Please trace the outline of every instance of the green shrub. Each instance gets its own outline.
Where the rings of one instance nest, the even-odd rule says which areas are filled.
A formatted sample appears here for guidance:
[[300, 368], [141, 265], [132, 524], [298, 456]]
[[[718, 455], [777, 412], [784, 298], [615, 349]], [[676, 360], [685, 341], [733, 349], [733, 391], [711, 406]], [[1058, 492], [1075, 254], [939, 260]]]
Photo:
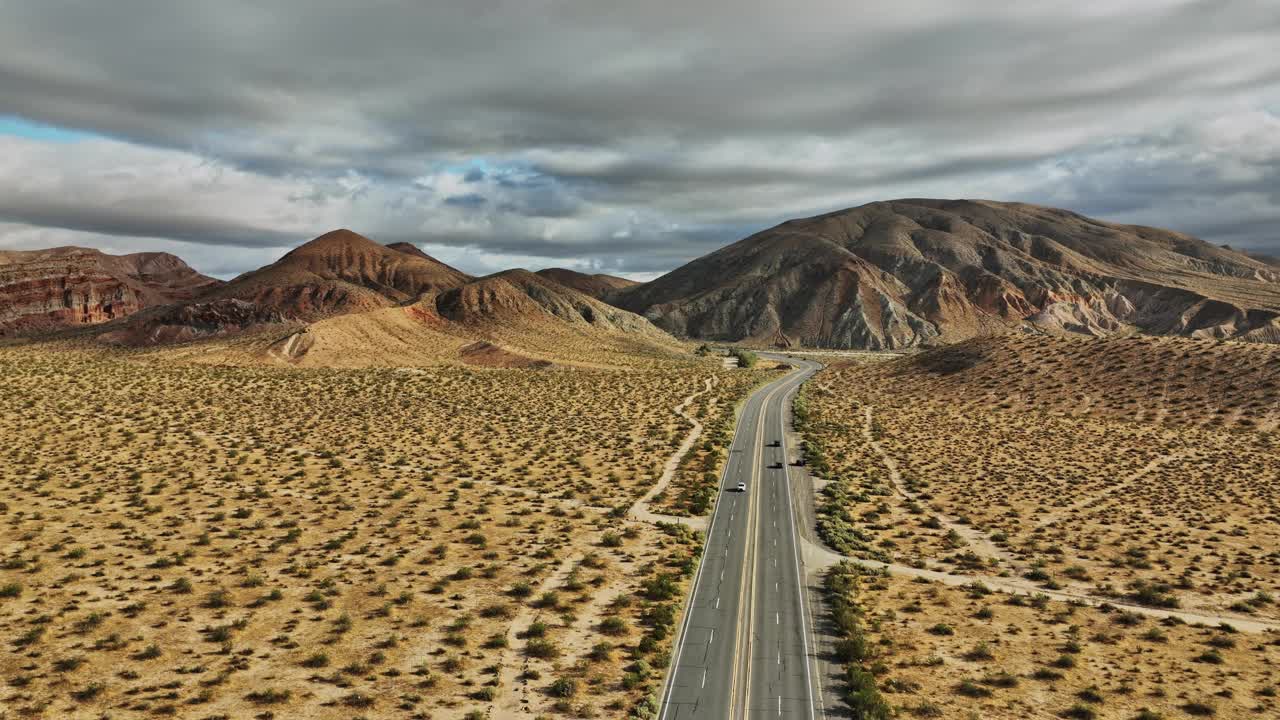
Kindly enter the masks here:
[[974, 698], [984, 698], [992, 696], [992, 691], [978, 683], [967, 679], [960, 682], [956, 687], [956, 692], [964, 696]]
[[548, 687], [548, 693], [554, 697], [563, 698], [570, 698], [577, 694], [578, 688], [578, 684], [576, 680], [572, 678], [559, 678]]
[[854, 717], [863, 720], [889, 720], [892, 716], [892, 710], [876, 688], [874, 678], [871, 674], [856, 666], [850, 666], [846, 673], [846, 692], [844, 697]]
[[106, 687], [100, 682], [93, 682], [83, 688], [70, 693], [73, 699], [80, 702], [87, 702], [92, 700], [101, 694]]
[[861, 625], [861, 609], [855, 602], [861, 570], [851, 564], [843, 563], [828, 572], [824, 579], [824, 588], [831, 614], [831, 619], [838, 635], [835, 648], [838, 658], [845, 663], [845, 691], [843, 696], [854, 717], [866, 720], [888, 720], [894, 712], [876, 687], [874, 675], [861, 665], [874, 656]]
[[543, 659], [556, 658], [559, 654], [559, 648], [552, 642], [544, 638], [536, 638], [529, 640], [526, 646], [526, 654], [532, 657]]
[[600, 630], [603, 634], [611, 636], [617, 636], [625, 634], [627, 630], [627, 625], [624, 619], [618, 616], [607, 616], [600, 624]]
[[291, 691], [287, 690], [277, 690], [269, 687], [268, 689], [251, 692], [245, 696], [249, 702], [260, 705], [277, 704], [287, 702], [291, 696]]

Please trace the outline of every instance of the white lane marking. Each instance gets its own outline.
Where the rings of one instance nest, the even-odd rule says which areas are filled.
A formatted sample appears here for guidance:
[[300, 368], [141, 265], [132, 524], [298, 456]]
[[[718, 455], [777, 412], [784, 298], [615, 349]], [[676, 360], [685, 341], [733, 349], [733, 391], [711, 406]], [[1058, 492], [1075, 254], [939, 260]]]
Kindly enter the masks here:
[[[807, 626], [805, 588], [800, 573], [801, 564], [798, 539], [796, 531], [794, 503], [790, 483], [789, 467], [784, 463], [784, 479], [788, 504], [788, 516], [795, 559], [795, 572], [797, 584], [797, 593], [799, 598], [803, 660], [806, 678], [806, 693], [809, 697], [809, 719], [814, 720], [815, 716], [812, 679], [810, 671], [810, 662], [808, 648], [808, 633], [804, 631]], [[780, 431], [785, 441], [786, 435], [785, 414], [780, 412]], [[821, 690], [821, 677], [819, 676], [819, 689], [818, 702], [822, 703]], [[785, 406], [788, 400], [785, 393], [781, 402]], [[794, 386], [793, 390], [798, 390], [804, 380]], [[825, 718], [825, 706], [821, 711]], [[782, 710], [779, 703], [779, 716]]]
[[[692, 608], [698, 592], [701, 576], [706, 563], [700, 561], [691, 584], [689, 595], [683, 606], [684, 616], [673, 642], [676, 651], [667, 668], [663, 682], [664, 686], [661, 697], [661, 720], [665, 720], [670, 710], [670, 699], [675, 686], [675, 678], [682, 656], [689, 626], [693, 616]], [[720, 517], [721, 503], [717, 501], [713, 506], [703, 547], [704, 556], [708, 554], [717, 521]], [[733, 446], [740, 444], [741, 437], [739, 433], [741, 426], [734, 428], [734, 436], [730, 446], [731, 458], [726, 462], [721, 474], [719, 485], [724, 487], [732, 461]], [[726, 547], [723, 556], [727, 558], [729, 549]], [[731, 507], [736, 507], [737, 498], [734, 498]], [[754, 394], [746, 400], [748, 407]]]
[[713, 642], [714, 638], [714, 630], [713, 628], [710, 632], [710, 636], [708, 641], [708, 645], [709, 645]]
[[[685, 645], [684, 641], [693, 615], [689, 610], [697, 593], [700, 577], [706, 563], [699, 563], [691, 587], [690, 594], [685, 606], [686, 611], [674, 644], [677, 650], [668, 667], [664, 680], [661, 701], [661, 710], [660, 720], [666, 720], [671, 708], [670, 699], [675, 687], [675, 677]], [[734, 431], [734, 437], [730, 447], [731, 458], [722, 471], [719, 486], [724, 487], [734, 460], [741, 466], [741, 457], [733, 459], [732, 455], [740, 450], [734, 450], [746, 436], [740, 432], [747, 424], [740, 421]], [[704, 555], [709, 548], [717, 520], [722, 516], [719, 512], [723, 503], [717, 502], [713, 507], [708, 530], [704, 544]], [[793, 386], [791, 390], [797, 389], [808, 376], [802, 373], [801, 381]], [[729, 509], [731, 513], [736, 507], [737, 497], [734, 497]], [[727, 546], [722, 556], [727, 558], [728, 554]], [[749, 407], [753, 395], [747, 402]], [[806, 663], [806, 674], [809, 669]], [[761, 406], [766, 404], [761, 400]], [[742, 419], [747, 417], [745, 412]]]
[[718, 595], [715, 601], [715, 609], [719, 609], [720, 601], [720, 597], [719, 599]]
[[723, 581], [724, 579], [724, 570], [722, 570], [720, 574], [720, 581]]
[[778, 695], [778, 716], [781, 717], [782, 715], [782, 697]]
[[701, 687], [705, 688], [706, 679], [707, 673], [705, 668], [702, 675], [701, 686]]
[[780, 623], [780, 613], [776, 612], [775, 613], [775, 625], [779, 625]]

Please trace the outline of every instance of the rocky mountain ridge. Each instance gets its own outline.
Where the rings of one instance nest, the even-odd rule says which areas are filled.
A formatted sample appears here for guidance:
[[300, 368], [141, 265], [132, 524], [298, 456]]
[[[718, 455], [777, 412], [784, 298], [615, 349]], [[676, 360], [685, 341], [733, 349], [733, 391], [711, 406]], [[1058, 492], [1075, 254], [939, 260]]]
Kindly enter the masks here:
[[[185, 301], [146, 308], [129, 317], [106, 323], [96, 337], [104, 343], [133, 347], [158, 347], [201, 340], [223, 339], [240, 347], [239, 356], [253, 355], [255, 343], [262, 345], [260, 355], [274, 361], [313, 364], [379, 364], [390, 358], [410, 364], [451, 358], [469, 364], [520, 367], [546, 367], [563, 350], [625, 353], [628, 347], [639, 353], [670, 352], [677, 348], [674, 339], [644, 319], [537, 273], [513, 269], [476, 279], [427, 255], [414, 245], [403, 243], [384, 246], [346, 229], [325, 234], [288, 252], [277, 261]], [[613, 284], [584, 275], [590, 282]], [[629, 282], [617, 279], [617, 287]]]
[[944, 344], [974, 337], [1019, 331], [1100, 336], [1131, 333], [1280, 342], [1280, 269], [1259, 259], [1179, 233], [1152, 228], [1105, 223], [1066, 211], [1032, 205], [986, 201], [912, 199], [877, 203], [783, 223], [693, 261], [653, 281], [614, 293], [610, 302], [645, 316], [673, 334], [695, 338], [786, 346], [894, 349]]
[[589, 274], [563, 268], [549, 268], [537, 271], [538, 275], [549, 279], [559, 284], [581, 292], [597, 299], [605, 300], [617, 292], [636, 286], [641, 283], [624, 278], [603, 274]]

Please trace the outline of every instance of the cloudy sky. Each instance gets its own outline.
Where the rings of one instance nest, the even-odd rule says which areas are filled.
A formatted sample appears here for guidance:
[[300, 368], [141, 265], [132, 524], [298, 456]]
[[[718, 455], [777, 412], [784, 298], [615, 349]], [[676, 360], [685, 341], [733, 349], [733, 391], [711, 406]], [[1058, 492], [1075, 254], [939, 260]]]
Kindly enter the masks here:
[[292, 0], [0, 0], [0, 249], [82, 244], [114, 251], [168, 249], [207, 273], [227, 277], [271, 261], [292, 246], [335, 227], [349, 227], [384, 243], [406, 240], [470, 272], [555, 265], [648, 277], [784, 219], [896, 197], [976, 197], [1042, 202], [1113, 220], [1165, 226], [1238, 247], [1280, 251], [1280, 5], [1274, 0], [658, 0], [625, 3], [594, 0]]

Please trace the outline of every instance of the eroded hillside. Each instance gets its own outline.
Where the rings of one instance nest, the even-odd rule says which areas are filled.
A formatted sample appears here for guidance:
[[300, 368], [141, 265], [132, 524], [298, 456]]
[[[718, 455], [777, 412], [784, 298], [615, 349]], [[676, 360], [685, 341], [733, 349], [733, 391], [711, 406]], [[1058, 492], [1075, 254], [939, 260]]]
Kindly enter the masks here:
[[612, 300], [680, 336], [784, 346], [890, 349], [934, 345], [1031, 328], [1058, 334], [1108, 335], [1138, 333], [1275, 342], [1280, 339], [1280, 277], [1271, 263], [1173, 231], [1103, 222], [1063, 210], [1024, 204], [974, 200], [907, 199], [883, 202], [785, 222], [695, 260], [651, 282], [617, 292]]

